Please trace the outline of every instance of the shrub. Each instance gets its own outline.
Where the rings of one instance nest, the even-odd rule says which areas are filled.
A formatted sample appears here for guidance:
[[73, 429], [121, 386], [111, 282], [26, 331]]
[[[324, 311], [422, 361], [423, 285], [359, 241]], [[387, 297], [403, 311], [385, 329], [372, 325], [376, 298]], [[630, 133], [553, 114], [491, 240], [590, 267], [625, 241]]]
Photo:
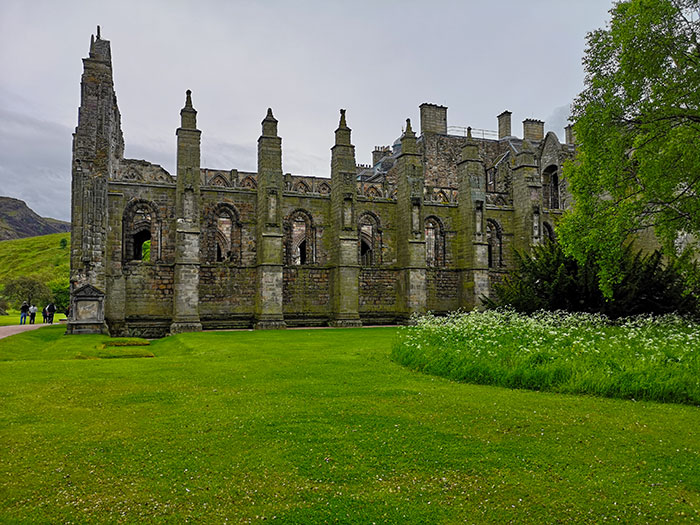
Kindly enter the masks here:
[[559, 243], [547, 242], [532, 248], [531, 254], [516, 251], [516, 270], [501, 283], [494, 285], [495, 298], [482, 298], [488, 308], [509, 307], [524, 313], [530, 313], [540, 310], [601, 313], [613, 318], [645, 314], [661, 315], [674, 312], [683, 315], [698, 316], [700, 307], [697, 282], [690, 280], [689, 274], [697, 273], [694, 268], [685, 272], [677, 261], [665, 261], [659, 251], [644, 255], [640, 252], [634, 253], [629, 247], [624, 251], [619, 282], [613, 288], [612, 299], [606, 299], [598, 286], [599, 267], [593, 257], [589, 257], [584, 264], [580, 264], [572, 257], [565, 255]]

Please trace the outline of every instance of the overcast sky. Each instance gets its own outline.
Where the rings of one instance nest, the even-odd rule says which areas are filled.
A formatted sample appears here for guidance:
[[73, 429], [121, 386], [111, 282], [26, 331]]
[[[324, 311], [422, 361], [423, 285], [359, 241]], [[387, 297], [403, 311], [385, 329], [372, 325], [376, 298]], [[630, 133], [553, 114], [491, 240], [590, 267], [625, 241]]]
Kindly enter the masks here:
[[513, 112], [513, 133], [521, 137], [524, 118], [539, 118], [562, 139], [570, 103], [583, 86], [582, 56], [587, 32], [605, 25], [612, 0], [377, 0], [141, 1], [0, 0], [0, 194], [22, 199], [41, 215], [70, 220], [71, 135], [77, 123], [83, 57], [87, 56], [90, 38], [100, 24], [102, 37], [111, 41], [114, 77], [128, 158], [142, 158], [175, 172], [175, 132], [187, 89], [191, 89], [202, 135], [202, 167], [255, 171], [256, 143], [267, 108], [272, 106], [283, 142], [283, 171], [328, 177], [330, 173], [330, 153], [340, 108], [346, 108], [358, 163], [370, 163], [373, 146], [391, 144], [401, 133], [406, 117], [419, 129], [418, 106], [427, 101], [448, 106], [448, 125], [496, 130], [496, 115], [507, 109]]

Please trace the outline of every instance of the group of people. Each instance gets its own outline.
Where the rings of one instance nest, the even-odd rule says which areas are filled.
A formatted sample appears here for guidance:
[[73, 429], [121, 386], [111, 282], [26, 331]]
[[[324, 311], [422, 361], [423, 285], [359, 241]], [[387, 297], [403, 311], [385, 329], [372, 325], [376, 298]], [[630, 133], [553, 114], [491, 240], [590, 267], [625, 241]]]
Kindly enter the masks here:
[[[27, 301], [24, 301], [20, 308], [20, 325], [27, 324], [27, 317], [29, 320], [29, 324], [35, 324], [36, 315], [39, 309], [33, 304], [30, 305]], [[52, 302], [45, 306], [42, 311], [43, 323], [53, 324], [54, 316], [57, 309], [54, 303]]]

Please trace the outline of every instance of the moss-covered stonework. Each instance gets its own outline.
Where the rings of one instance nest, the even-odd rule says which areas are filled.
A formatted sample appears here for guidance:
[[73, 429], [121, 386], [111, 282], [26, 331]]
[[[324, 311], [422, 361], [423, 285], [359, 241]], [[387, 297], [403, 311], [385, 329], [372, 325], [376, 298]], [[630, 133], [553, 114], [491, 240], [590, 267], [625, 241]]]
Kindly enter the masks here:
[[[275, 328], [299, 325], [358, 326], [362, 324], [406, 322], [412, 314], [430, 311], [441, 313], [480, 305], [479, 297], [490, 294], [492, 283], [501, 279], [513, 265], [512, 248], [526, 249], [553, 234], [553, 225], [570, 201], [561, 174], [562, 162], [573, 155], [573, 144], [561, 144], [553, 132], [543, 136], [541, 122], [529, 119], [524, 125], [526, 140], [512, 136], [509, 111], [498, 116], [499, 133], [477, 136], [466, 130], [452, 134], [447, 126], [447, 107], [425, 103], [420, 106], [420, 132], [416, 135], [409, 120], [399, 141], [374, 148], [372, 165], [358, 165], [345, 113], [342, 109], [331, 153], [331, 178], [282, 173], [282, 142], [272, 110], [267, 110], [258, 142], [258, 170], [253, 173], [230, 169], [213, 169], [200, 166], [200, 137], [191, 95], [188, 90], [177, 134], [177, 175], [149, 162], [123, 158], [124, 145], [113, 82], [110, 43], [99, 36], [91, 41], [89, 58], [84, 59], [79, 118], [73, 142], [71, 280], [74, 293], [89, 285], [90, 295], [75, 293], [68, 333], [107, 331], [113, 335], [161, 336], [182, 331], [242, 327]], [[80, 319], [88, 300], [100, 302], [87, 319]]]

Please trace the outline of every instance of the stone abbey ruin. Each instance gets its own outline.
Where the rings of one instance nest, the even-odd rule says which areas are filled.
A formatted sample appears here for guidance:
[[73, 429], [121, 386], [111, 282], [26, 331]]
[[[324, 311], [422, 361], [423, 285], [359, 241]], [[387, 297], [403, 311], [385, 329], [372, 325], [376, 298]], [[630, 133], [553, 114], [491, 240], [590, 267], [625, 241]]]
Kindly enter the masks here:
[[137, 335], [151, 337], [200, 329], [329, 325], [334, 326], [405, 322], [413, 313], [443, 313], [462, 308], [471, 309], [512, 266], [512, 249], [524, 249], [554, 235], [553, 225], [569, 201], [561, 172], [562, 163], [574, 154], [570, 129], [563, 145], [539, 120], [524, 120], [522, 139], [512, 135], [510, 111], [499, 114], [497, 134], [449, 133], [446, 107], [429, 104], [420, 105], [420, 133], [417, 137], [409, 120], [399, 141], [374, 149], [372, 165], [357, 165], [344, 110], [335, 133], [330, 178], [283, 174], [277, 122], [270, 109], [262, 122], [256, 173], [200, 166], [200, 139], [191, 94], [188, 90], [177, 135], [177, 171], [174, 175], [147, 161], [123, 158], [124, 145], [113, 81], [110, 44], [97, 31], [84, 62], [78, 123], [73, 140], [72, 185], [71, 310], [67, 333], [109, 332], [113, 336]]

